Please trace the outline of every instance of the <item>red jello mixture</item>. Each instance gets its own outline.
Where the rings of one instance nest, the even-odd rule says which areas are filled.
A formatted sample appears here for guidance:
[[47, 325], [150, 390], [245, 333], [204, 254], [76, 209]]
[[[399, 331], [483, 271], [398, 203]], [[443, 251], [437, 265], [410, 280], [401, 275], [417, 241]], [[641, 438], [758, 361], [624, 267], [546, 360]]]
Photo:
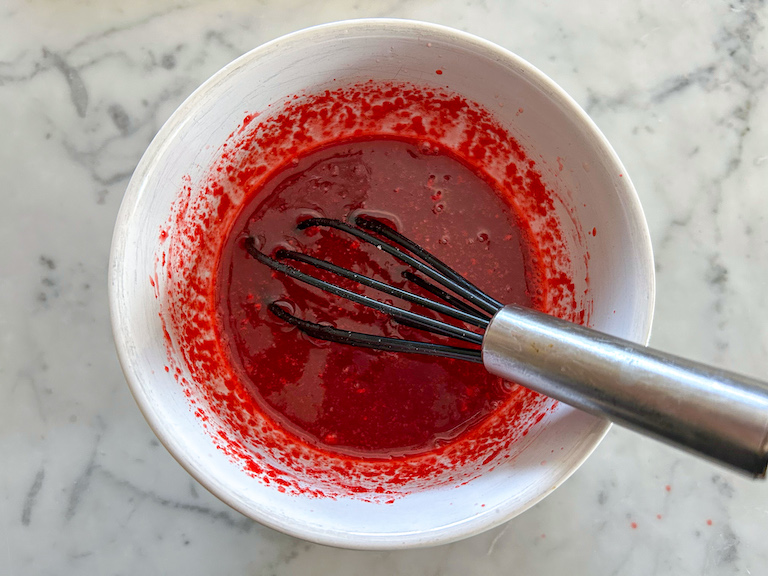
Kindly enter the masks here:
[[334, 322], [339, 327], [408, 338], [424, 338], [418, 332], [280, 277], [245, 255], [239, 242], [247, 233], [256, 235], [267, 253], [279, 246], [291, 247], [403, 286], [402, 265], [335, 231], [297, 232], [294, 225], [307, 216], [345, 217], [357, 212], [383, 217], [501, 301], [531, 305], [572, 321], [584, 321], [588, 303], [572, 279], [574, 270], [559, 221], [559, 195], [544, 182], [535, 159], [488, 110], [442, 87], [372, 81], [311, 94], [297, 94], [248, 114], [218, 151], [218, 158], [203, 176], [187, 177], [162, 231], [152, 283], [158, 300], [168, 351], [168, 369], [184, 392], [191, 410], [217, 449], [251, 477], [282, 492], [328, 498], [349, 497], [382, 503], [429, 486], [457, 486], [509, 461], [541, 429], [537, 425], [557, 404], [535, 393], [486, 375], [480, 365], [424, 357], [374, 352], [312, 340], [267, 314], [265, 304], [277, 299], [290, 303], [301, 318]]
[[[276, 171], [245, 206], [222, 250], [218, 278], [218, 297], [222, 335], [230, 347], [230, 354], [250, 392], [277, 421], [306, 441], [324, 449], [371, 457], [386, 457], [427, 450], [452, 440], [521, 390], [487, 373], [480, 365], [448, 359], [374, 351], [312, 340], [268, 313], [267, 304], [276, 300], [290, 304], [305, 319], [372, 334], [418, 340], [424, 333], [390, 321], [386, 316], [294, 281], [254, 261], [242, 247], [243, 238], [257, 236], [266, 254], [288, 246], [408, 290], [415, 289], [400, 274], [408, 268], [370, 245], [334, 230], [315, 229], [309, 234], [296, 231], [297, 221], [316, 215], [344, 219], [360, 212], [386, 218], [404, 233], [502, 302], [541, 307], [545, 301], [528, 228], [486, 177], [434, 142], [368, 138], [331, 143], [301, 156]], [[419, 307], [398, 301], [398, 306], [429, 314]], [[368, 296], [386, 298], [372, 289]], [[338, 277], [328, 276], [328, 281], [340, 283]]]

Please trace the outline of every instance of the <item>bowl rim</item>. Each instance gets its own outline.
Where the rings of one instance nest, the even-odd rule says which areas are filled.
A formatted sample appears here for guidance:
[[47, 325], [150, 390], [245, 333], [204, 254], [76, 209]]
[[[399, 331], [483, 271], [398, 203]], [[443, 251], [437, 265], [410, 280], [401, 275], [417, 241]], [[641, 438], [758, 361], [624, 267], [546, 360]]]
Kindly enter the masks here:
[[187, 122], [212, 88], [254, 60], [281, 47], [303, 42], [333, 30], [385, 33], [397, 35], [432, 34], [447, 42], [454, 40], [465, 46], [474, 46], [511, 63], [526, 72], [531, 83], [544, 90], [564, 107], [568, 115], [588, 133], [606, 162], [621, 170], [624, 184], [622, 195], [638, 236], [636, 240], [640, 254], [650, 259], [647, 282], [648, 296], [641, 343], [648, 344], [654, 313], [656, 284], [650, 233], [638, 195], [617, 154], [595, 123], [571, 96], [539, 69], [509, 50], [473, 34], [442, 25], [418, 20], [390, 18], [362, 18], [327, 23], [309, 27], [279, 37], [258, 46], [227, 64], [195, 89], [171, 115], [158, 132], [142, 156], [129, 182], [118, 213], [113, 233], [108, 272], [108, 293], [112, 330], [119, 361], [130, 390], [143, 416], [158, 439], [182, 467], [209, 491], [232, 508], [269, 527], [290, 535], [321, 544], [354, 549], [380, 550], [414, 548], [445, 544], [475, 535], [507, 521], [538, 503], [563, 483], [581, 466], [597, 447], [610, 429], [611, 423], [606, 420], [580, 447], [581, 453], [558, 481], [524, 504], [516, 507], [512, 514], [485, 515], [432, 530], [415, 533], [343, 534], [320, 530], [274, 515], [252, 513], [254, 509], [243, 510], [242, 502], [217, 481], [206, 468], [198, 467], [175, 440], [170, 429], [154, 409], [143, 391], [129, 354], [130, 340], [118, 297], [122, 261], [126, 252], [126, 230], [136, 206], [143, 182], [155, 166], [155, 161]]

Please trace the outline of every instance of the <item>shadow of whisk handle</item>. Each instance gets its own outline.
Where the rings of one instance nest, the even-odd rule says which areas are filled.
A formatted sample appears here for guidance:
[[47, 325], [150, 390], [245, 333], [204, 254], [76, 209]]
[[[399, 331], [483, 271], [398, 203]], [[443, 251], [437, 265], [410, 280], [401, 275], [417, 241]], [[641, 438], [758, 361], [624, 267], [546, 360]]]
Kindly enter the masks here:
[[768, 384], [763, 382], [657, 351], [534, 311], [516, 306], [506, 306], [494, 316], [484, 336], [482, 356], [484, 365], [490, 372], [595, 415], [607, 418], [617, 423], [755, 477], [765, 477], [768, 460]]

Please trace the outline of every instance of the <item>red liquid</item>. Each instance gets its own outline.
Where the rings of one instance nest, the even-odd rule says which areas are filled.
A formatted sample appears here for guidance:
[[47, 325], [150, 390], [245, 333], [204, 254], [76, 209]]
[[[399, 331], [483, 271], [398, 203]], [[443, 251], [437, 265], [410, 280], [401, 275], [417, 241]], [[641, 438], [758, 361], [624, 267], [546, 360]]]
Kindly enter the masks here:
[[[402, 140], [369, 138], [331, 143], [302, 156], [276, 172], [245, 205], [222, 250], [217, 281], [217, 302], [221, 334], [237, 372], [261, 407], [284, 428], [320, 449], [368, 457], [383, 457], [429, 451], [474, 427], [519, 390], [488, 374], [481, 365], [424, 356], [378, 352], [313, 340], [269, 314], [265, 304], [278, 300], [292, 304], [298, 316], [343, 328], [393, 337], [434, 340], [432, 336], [394, 323], [380, 314], [300, 284], [270, 270], [246, 255], [241, 240], [250, 235], [258, 237], [266, 254], [283, 245], [408, 289], [415, 289], [400, 276], [406, 267], [373, 247], [333, 230], [297, 232], [297, 221], [317, 215], [343, 219], [357, 212], [385, 218], [499, 301], [541, 308], [545, 301], [528, 228], [488, 178], [437, 145]], [[396, 304], [424, 314], [423, 309], [395, 300]], [[367, 294], [380, 299], [389, 298], [371, 290]]]

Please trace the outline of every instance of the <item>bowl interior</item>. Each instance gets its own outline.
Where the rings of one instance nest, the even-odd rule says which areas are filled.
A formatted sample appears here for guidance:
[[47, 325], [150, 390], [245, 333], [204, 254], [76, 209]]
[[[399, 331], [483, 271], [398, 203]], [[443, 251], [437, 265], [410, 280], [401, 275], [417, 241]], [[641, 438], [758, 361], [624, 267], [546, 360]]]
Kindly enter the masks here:
[[181, 106], [153, 141], [130, 182], [116, 226], [110, 268], [110, 298], [115, 336], [121, 361], [138, 404], [158, 436], [180, 463], [213, 493], [244, 514], [280, 530], [320, 543], [359, 548], [393, 548], [439, 544], [467, 536], [498, 524], [527, 509], [561, 484], [590, 454], [609, 427], [607, 423], [560, 404], [517, 446], [514, 460], [461, 486], [417, 491], [388, 504], [345, 498], [326, 498], [283, 493], [250, 477], [232, 458], [215, 448], [175, 378], [165, 370], [168, 360], [161, 319], [162, 286], [152, 285], [159, 231], [165, 224], [184, 182], [201, 180], [219, 157], [221, 146], [249, 113], [261, 111], [291, 95], [369, 80], [430, 82], [459, 93], [491, 111], [533, 156], [545, 182], [558, 193], [557, 212], [569, 247], [578, 288], [585, 291], [591, 326], [634, 341], [647, 342], [651, 324], [654, 288], [652, 255], [646, 225], [634, 190], [615, 153], [577, 105], [537, 70], [517, 57], [485, 41], [442, 27], [407, 21], [364, 20], [317, 27], [284, 37], [248, 53], [215, 75]]

